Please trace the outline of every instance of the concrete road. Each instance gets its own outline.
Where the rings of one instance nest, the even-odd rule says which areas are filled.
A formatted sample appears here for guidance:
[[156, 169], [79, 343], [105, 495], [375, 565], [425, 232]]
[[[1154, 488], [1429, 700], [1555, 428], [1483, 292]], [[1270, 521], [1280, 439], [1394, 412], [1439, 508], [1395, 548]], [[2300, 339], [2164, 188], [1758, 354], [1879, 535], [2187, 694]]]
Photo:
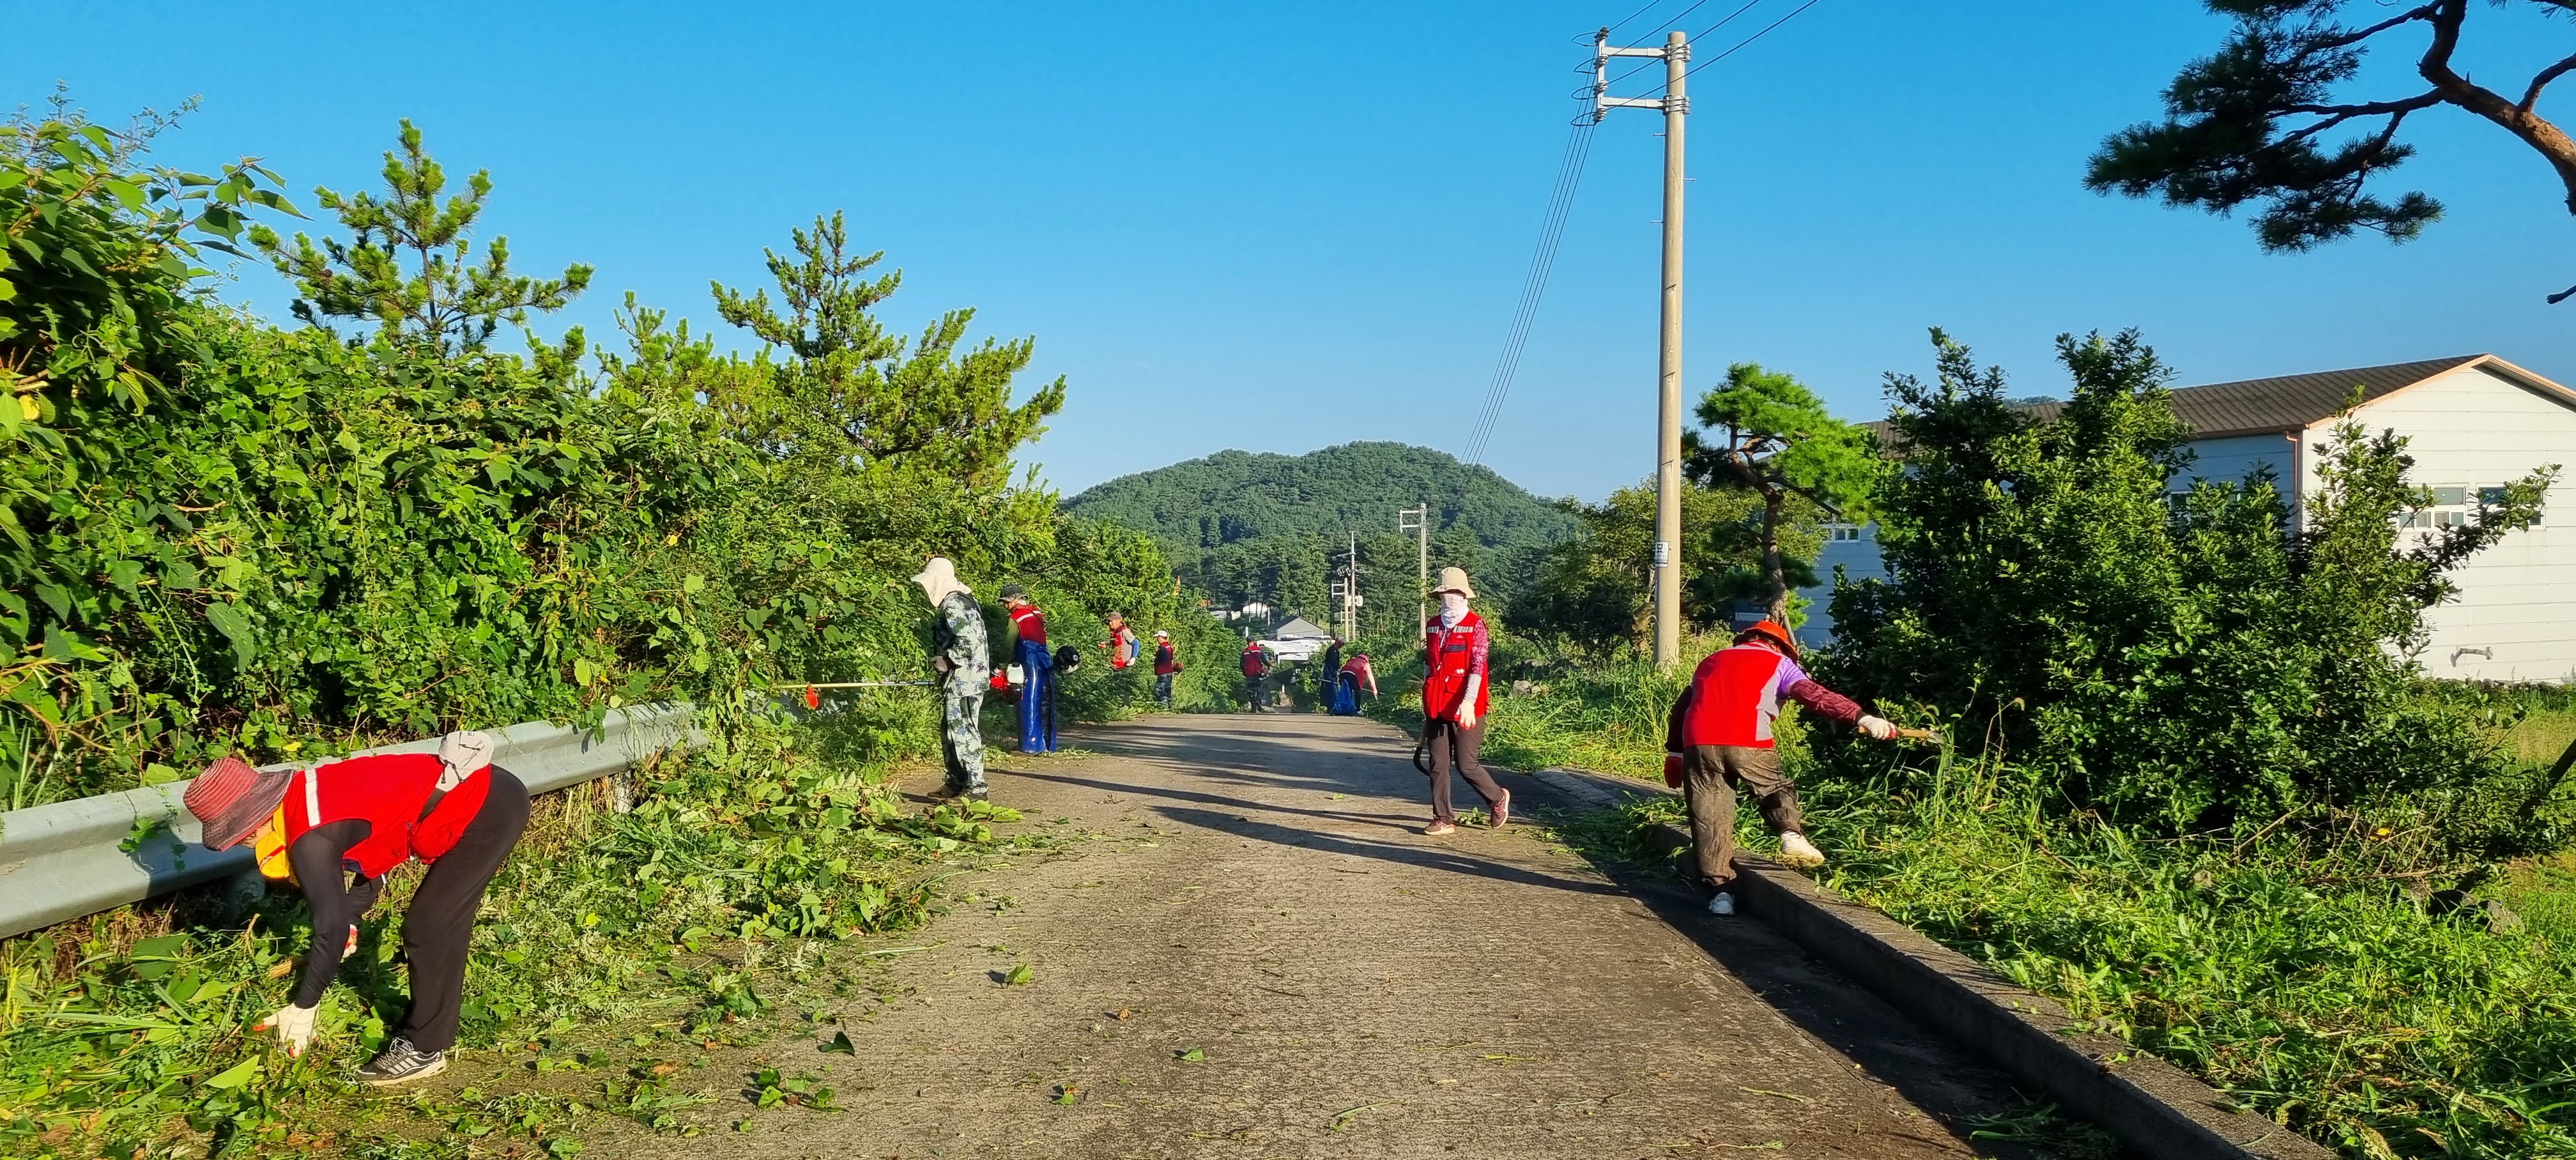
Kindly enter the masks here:
[[[1086, 756], [1027, 759], [996, 753], [994, 800], [1107, 836], [951, 884], [980, 896], [910, 942], [938, 946], [905, 959], [897, 975], [916, 986], [847, 1023], [856, 1056], [822, 1055], [789, 1043], [774, 1058], [827, 1072], [847, 1111], [760, 1117], [753, 1131], [672, 1144], [677, 1153], [758, 1157], [1661, 1157], [1754, 1151], [1800, 1157], [1980, 1156], [1960, 1120], [2018, 1103], [1999, 1076], [1968, 1061], [1750, 919], [1713, 919], [1674, 887], [1614, 881], [1525, 827], [1425, 838], [1424, 784], [1398, 731], [1357, 719], [1275, 714], [1164, 717], [1079, 732]], [[1553, 803], [1531, 778], [1502, 775], [1524, 817]], [[1034, 974], [1023, 986], [1003, 981], [1021, 963]]]

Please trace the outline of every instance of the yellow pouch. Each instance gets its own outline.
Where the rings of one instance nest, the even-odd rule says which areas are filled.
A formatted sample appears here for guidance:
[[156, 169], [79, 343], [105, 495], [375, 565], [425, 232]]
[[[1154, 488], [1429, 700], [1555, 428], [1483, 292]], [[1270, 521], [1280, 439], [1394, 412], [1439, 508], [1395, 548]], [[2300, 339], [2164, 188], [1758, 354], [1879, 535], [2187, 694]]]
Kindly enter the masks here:
[[282, 800], [271, 818], [255, 835], [254, 846], [259, 868], [264, 877], [271, 880], [295, 881], [295, 875], [287, 855], [285, 806]]

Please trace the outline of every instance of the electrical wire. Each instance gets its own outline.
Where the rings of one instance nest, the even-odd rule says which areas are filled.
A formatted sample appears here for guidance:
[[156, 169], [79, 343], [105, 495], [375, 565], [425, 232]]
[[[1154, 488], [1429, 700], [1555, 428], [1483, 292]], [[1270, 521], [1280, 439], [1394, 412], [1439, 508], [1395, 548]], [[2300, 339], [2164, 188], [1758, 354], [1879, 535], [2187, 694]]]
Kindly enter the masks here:
[[[1488, 388], [1488, 393], [1471, 430], [1463, 458], [1472, 465], [1481, 463], [1525, 351], [1590, 150], [1594, 120], [1588, 108], [1594, 93], [1589, 85], [1576, 93], [1579, 111], [1570, 130], [1566, 150], [1515, 312]], [[1682, 74], [1684, 78], [1735, 54], [1814, 6], [1821, 0], [1806, 0], [1796, 8], [1720, 53], [1693, 65]], [[1692, 39], [1697, 41], [1719, 30], [1763, 2], [1750, 0]], [[1697, 0], [1654, 31], [1665, 31], [1708, 1]], [[1647, 69], [1658, 61], [1648, 61], [1609, 81], [1612, 85]], [[1624, 25], [1657, 5], [1650, 3], [1618, 23]]]
[[[1470, 431], [1463, 458], [1472, 465], [1481, 462], [1522, 359], [1590, 152], [1593, 122], [1588, 111], [1578, 115], [1570, 127], [1565, 152], [1520, 295], [1489, 385], [1487, 396]], [[1578, 102], [1578, 107], [1589, 107], [1589, 89]]]
[[1807, 0], [1804, 4], [1723, 52], [1695, 65], [1684, 73], [1685, 77], [1722, 60], [1758, 40], [1816, 4], [1821, 0]]
[[[1747, 0], [1749, 1], [1713, 25], [1690, 38], [1694, 42], [1712, 34], [1760, 4], [1763, 0]], [[1651, 59], [1610, 80], [1609, 84], [1613, 85], [1648, 69], [1659, 66], [1663, 61], [1656, 59]], [[1700, 6], [1694, 3], [1693, 10]]]

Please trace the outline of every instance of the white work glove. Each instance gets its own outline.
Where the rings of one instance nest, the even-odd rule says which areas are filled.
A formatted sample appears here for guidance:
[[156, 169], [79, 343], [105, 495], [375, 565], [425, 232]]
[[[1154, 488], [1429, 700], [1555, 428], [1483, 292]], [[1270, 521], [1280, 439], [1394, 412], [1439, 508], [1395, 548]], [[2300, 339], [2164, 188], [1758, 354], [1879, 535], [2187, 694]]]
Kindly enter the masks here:
[[1857, 727], [1874, 740], [1885, 741], [1893, 739], [1897, 733], [1897, 726], [1885, 719], [1872, 715], [1864, 715], [1857, 721]]
[[318, 1007], [302, 1007], [291, 1004], [282, 1008], [254, 1027], [254, 1031], [274, 1030], [280, 1042], [285, 1045], [290, 1055], [299, 1056], [309, 1047], [314, 1037]]
[[1470, 675], [1462, 692], [1460, 707], [1457, 716], [1457, 722], [1461, 728], [1470, 729], [1474, 728], [1478, 719], [1475, 707], [1482, 680], [1481, 675]]

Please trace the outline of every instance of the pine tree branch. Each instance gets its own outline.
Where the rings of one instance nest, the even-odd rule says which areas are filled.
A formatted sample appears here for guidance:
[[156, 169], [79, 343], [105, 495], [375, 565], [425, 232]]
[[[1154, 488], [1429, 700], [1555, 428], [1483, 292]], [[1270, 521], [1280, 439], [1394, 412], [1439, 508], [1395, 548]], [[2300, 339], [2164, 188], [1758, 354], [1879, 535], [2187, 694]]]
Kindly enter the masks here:
[[2570, 55], [2545, 69], [2535, 76], [2527, 89], [2525, 96], [2516, 108], [2518, 112], [2527, 115], [2532, 112], [2541, 93], [2549, 84], [2572, 70], [2576, 70], [2576, 55]]
[[2432, 19], [2442, 4], [2437, 0], [2364, 28], [2318, 39], [2302, 46], [2300, 53], [2301, 61], [2317, 52], [2334, 51], [2361, 43], [2371, 37], [2406, 23]]
[[2356, 118], [2385, 115], [2392, 117], [2386, 130], [2375, 144], [2384, 148], [2393, 137], [2394, 130], [2408, 113], [2443, 103], [2448, 99], [2441, 90], [2435, 89], [2403, 100], [2349, 105], [2294, 105], [2283, 108], [2285, 113], [2318, 115], [2324, 119], [2284, 134], [2280, 139], [2282, 143], [2305, 140]]

